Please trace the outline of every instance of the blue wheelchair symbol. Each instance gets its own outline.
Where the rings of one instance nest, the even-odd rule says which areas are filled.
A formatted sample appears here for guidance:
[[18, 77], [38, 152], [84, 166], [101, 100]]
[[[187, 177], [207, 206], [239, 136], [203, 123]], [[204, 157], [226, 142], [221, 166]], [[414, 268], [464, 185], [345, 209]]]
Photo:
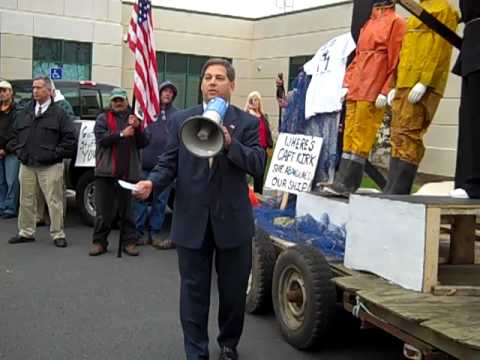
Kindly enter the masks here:
[[51, 68], [50, 71], [50, 78], [53, 80], [61, 80], [63, 77], [63, 68], [57, 67], [55, 68]]

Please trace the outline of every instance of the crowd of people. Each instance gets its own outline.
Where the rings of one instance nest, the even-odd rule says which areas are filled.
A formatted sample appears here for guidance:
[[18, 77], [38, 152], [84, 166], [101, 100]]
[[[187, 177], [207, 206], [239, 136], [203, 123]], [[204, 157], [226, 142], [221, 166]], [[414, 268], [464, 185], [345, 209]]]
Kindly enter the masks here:
[[[121, 250], [132, 257], [140, 254], [137, 245], [149, 244], [160, 249], [177, 249], [181, 282], [180, 309], [187, 359], [208, 359], [208, 319], [212, 262], [215, 258], [220, 301], [218, 342], [221, 349], [220, 360], [238, 359], [237, 348], [243, 328], [246, 289], [251, 266], [251, 243], [254, 233], [254, 220], [248, 194], [247, 174], [253, 178], [256, 192], [262, 193], [266, 164], [266, 151], [273, 146], [269, 123], [258, 92], [251, 92], [243, 111], [229, 103], [235, 87], [235, 70], [227, 60], [211, 58], [203, 67], [201, 77], [202, 104], [185, 110], [179, 110], [173, 105], [178, 91], [173, 83], [167, 81], [159, 85], [160, 113], [155, 122], [145, 127], [130, 107], [126, 90], [118, 88], [111, 91], [109, 108], [98, 115], [94, 128], [96, 145], [95, 186], [96, 215], [89, 255], [96, 256], [107, 253], [109, 232], [119, 218]], [[34, 242], [36, 226], [42, 223], [47, 209], [50, 220], [50, 234], [55, 246], [62, 248], [68, 245], [64, 227], [65, 201], [64, 160], [75, 156], [76, 144], [73, 109], [49, 77], [39, 76], [32, 81], [32, 100], [21, 107], [15, 103], [13, 86], [7, 81], [0, 81], [0, 216], [5, 219], [18, 217], [18, 233], [7, 241], [12, 244]], [[194, 115], [201, 115], [209, 101], [220, 96], [229, 104], [223, 123], [224, 150], [213, 158], [207, 159], [197, 157], [187, 151], [179, 137], [179, 129], [184, 121]], [[170, 236], [161, 236], [168, 198], [175, 188], [175, 206]], [[120, 187], [118, 179], [136, 184], [134, 191]]]

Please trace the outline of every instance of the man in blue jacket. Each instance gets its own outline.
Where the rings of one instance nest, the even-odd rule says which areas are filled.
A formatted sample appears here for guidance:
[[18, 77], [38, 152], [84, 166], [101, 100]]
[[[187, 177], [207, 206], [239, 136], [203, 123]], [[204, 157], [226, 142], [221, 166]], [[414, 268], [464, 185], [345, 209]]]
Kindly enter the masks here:
[[[173, 104], [177, 94], [177, 89], [170, 81], [166, 81], [159, 85], [160, 105], [161, 111], [157, 120], [149, 125], [146, 129], [146, 133], [149, 134], [150, 142], [148, 146], [143, 149], [142, 158], [142, 162], [143, 178], [147, 178], [156, 164], [158, 156], [162, 154], [166, 148], [168, 136], [168, 124], [172, 117], [178, 110]], [[135, 201], [135, 220], [138, 239], [137, 244], [142, 245], [153, 240], [153, 246], [159, 249], [170, 249], [175, 246], [171, 239], [163, 239], [160, 235], [164, 220], [166, 207], [170, 192], [170, 187], [162, 192], [153, 191], [150, 214], [148, 212], [149, 204], [145, 201]], [[145, 227], [148, 217], [148, 231], [145, 231]]]
[[157, 165], [147, 180], [137, 183], [137, 197], [144, 198], [148, 197], [154, 187], [159, 192], [176, 180], [176, 198], [171, 236], [177, 247], [181, 280], [180, 311], [187, 360], [208, 359], [208, 318], [210, 302], [211, 269], [214, 257], [217, 276], [219, 297], [219, 334], [217, 340], [221, 349], [220, 360], [234, 360], [238, 358], [236, 349], [243, 329], [246, 291], [251, 265], [251, 243], [254, 233], [254, 222], [252, 208], [248, 199], [247, 174], [257, 177], [263, 173], [265, 154], [258, 141], [258, 120], [235, 106], [229, 105], [223, 124], [224, 140], [224, 150], [214, 158], [208, 159], [192, 156], [180, 141], [179, 130], [184, 121], [194, 115], [202, 115], [206, 102], [218, 96], [229, 102], [235, 86], [235, 71], [231, 64], [223, 59], [209, 59], [203, 67], [201, 85], [204, 105], [199, 105], [176, 113], [171, 122], [169, 143], [166, 151], [158, 160]]

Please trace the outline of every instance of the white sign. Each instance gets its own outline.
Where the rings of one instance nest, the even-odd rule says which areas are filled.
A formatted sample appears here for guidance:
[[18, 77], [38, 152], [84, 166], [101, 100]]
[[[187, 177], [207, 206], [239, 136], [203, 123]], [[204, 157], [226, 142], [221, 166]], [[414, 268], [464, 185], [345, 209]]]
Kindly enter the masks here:
[[371, 272], [397, 284], [407, 289], [422, 291], [424, 273], [426, 246], [426, 205], [351, 194], [349, 201], [349, 219], [347, 225], [347, 235], [344, 262], [345, 266], [352, 269]]
[[94, 129], [95, 121], [82, 121], [82, 122], [78, 139], [77, 154], [76, 159], [75, 166], [80, 167], [95, 167], [95, 153], [96, 145], [95, 140]]
[[323, 138], [294, 134], [281, 133], [278, 138], [265, 184], [266, 188], [297, 194], [310, 191], [312, 181], [314, 177], [322, 144]]

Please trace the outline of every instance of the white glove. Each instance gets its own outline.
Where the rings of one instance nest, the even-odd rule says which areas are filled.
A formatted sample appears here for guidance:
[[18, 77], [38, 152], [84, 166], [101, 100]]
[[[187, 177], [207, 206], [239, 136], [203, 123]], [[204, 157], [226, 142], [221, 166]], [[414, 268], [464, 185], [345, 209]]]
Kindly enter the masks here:
[[396, 89], [394, 88], [390, 90], [387, 96], [387, 102], [389, 106], [392, 106], [394, 98], [395, 98], [396, 93]]
[[379, 94], [376, 100], [375, 104], [376, 108], [380, 109], [385, 107], [387, 104], [387, 97], [385, 95], [381, 94]]
[[417, 83], [411, 90], [408, 96], [408, 101], [412, 104], [414, 104], [420, 101], [424, 95], [427, 89], [427, 87], [421, 83]]
[[449, 192], [450, 197], [454, 198], [467, 199], [469, 198], [469, 196], [467, 192], [463, 189], [461, 188], [457, 188]]

